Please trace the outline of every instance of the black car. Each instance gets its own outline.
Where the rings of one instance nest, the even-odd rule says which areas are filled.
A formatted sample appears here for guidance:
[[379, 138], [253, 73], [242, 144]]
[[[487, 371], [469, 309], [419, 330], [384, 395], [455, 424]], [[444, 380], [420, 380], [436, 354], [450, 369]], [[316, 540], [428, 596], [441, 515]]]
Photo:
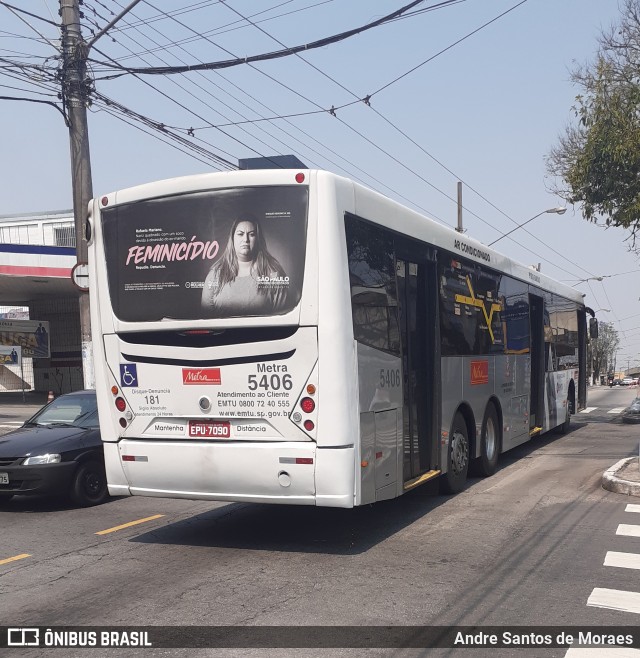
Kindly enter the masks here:
[[84, 507], [100, 504], [108, 498], [102, 443], [99, 430], [96, 396], [95, 391], [86, 390], [62, 395], [55, 399], [40, 410], [20, 428], [0, 437], [0, 501], [5, 501], [16, 495], [68, 495], [75, 504]]

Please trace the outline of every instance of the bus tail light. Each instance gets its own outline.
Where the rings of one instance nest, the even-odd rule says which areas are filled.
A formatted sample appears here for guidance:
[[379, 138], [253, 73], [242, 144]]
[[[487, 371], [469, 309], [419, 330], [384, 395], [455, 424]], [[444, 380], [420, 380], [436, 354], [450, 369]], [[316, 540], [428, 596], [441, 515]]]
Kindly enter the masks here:
[[298, 428], [307, 434], [312, 440], [316, 440], [318, 420], [318, 381], [317, 362], [304, 385], [295, 404], [294, 410], [290, 415], [291, 421], [296, 424]]
[[314, 400], [309, 397], [304, 397], [300, 402], [300, 406], [304, 412], [308, 414], [313, 412], [315, 408], [315, 404]]
[[123, 412], [126, 410], [126, 403], [123, 397], [117, 397], [115, 401], [115, 405], [118, 411]]

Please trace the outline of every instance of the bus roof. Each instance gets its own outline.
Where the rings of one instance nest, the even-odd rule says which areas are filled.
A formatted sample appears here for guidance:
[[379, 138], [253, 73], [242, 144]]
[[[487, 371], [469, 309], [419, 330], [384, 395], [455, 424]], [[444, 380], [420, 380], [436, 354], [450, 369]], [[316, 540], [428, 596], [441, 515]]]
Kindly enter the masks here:
[[[355, 203], [355, 214], [365, 219], [386, 227], [398, 233], [418, 239], [500, 272], [508, 274], [529, 284], [555, 293], [583, 305], [583, 295], [574, 289], [547, 276], [536, 269], [520, 263], [472, 238], [438, 222], [374, 190], [349, 179], [325, 170], [301, 169], [256, 169], [198, 174], [151, 182], [97, 197], [95, 201], [106, 207], [153, 198], [157, 198], [226, 187], [295, 184], [352, 186]], [[305, 176], [301, 182], [300, 174]]]

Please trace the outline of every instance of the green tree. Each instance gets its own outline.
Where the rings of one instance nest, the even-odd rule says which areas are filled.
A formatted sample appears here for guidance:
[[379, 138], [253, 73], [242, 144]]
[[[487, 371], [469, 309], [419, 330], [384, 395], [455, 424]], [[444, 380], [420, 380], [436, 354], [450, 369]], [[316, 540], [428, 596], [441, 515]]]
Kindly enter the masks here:
[[593, 222], [601, 220], [608, 226], [629, 228], [632, 248], [637, 249], [636, 241], [640, 227], [640, 0], [624, 0], [619, 24], [600, 34], [598, 51], [594, 62], [578, 68], [571, 73], [571, 79], [581, 90], [574, 107], [577, 123], [568, 126], [547, 158], [547, 170], [555, 177], [554, 192], [572, 204], [580, 203], [586, 219]]
[[615, 359], [615, 355], [618, 349], [619, 343], [619, 338], [618, 333], [612, 323], [600, 322], [599, 327], [598, 338], [593, 340], [591, 347], [593, 363], [593, 379], [594, 383], [598, 381], [601, 374], [605, 374], [613, 370]]

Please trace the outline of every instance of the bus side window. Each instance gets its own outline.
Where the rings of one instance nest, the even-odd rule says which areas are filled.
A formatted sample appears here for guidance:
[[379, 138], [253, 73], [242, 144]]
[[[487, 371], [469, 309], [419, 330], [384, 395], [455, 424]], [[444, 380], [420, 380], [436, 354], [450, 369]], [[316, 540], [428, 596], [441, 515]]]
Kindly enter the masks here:
[[398, 309], [393, 237], [386, 231], [347, 214], [345, 221], [350, 282], [354, 338], [359, 342], [384, 351], [400, 355], [400, 337], [398, 319]]

